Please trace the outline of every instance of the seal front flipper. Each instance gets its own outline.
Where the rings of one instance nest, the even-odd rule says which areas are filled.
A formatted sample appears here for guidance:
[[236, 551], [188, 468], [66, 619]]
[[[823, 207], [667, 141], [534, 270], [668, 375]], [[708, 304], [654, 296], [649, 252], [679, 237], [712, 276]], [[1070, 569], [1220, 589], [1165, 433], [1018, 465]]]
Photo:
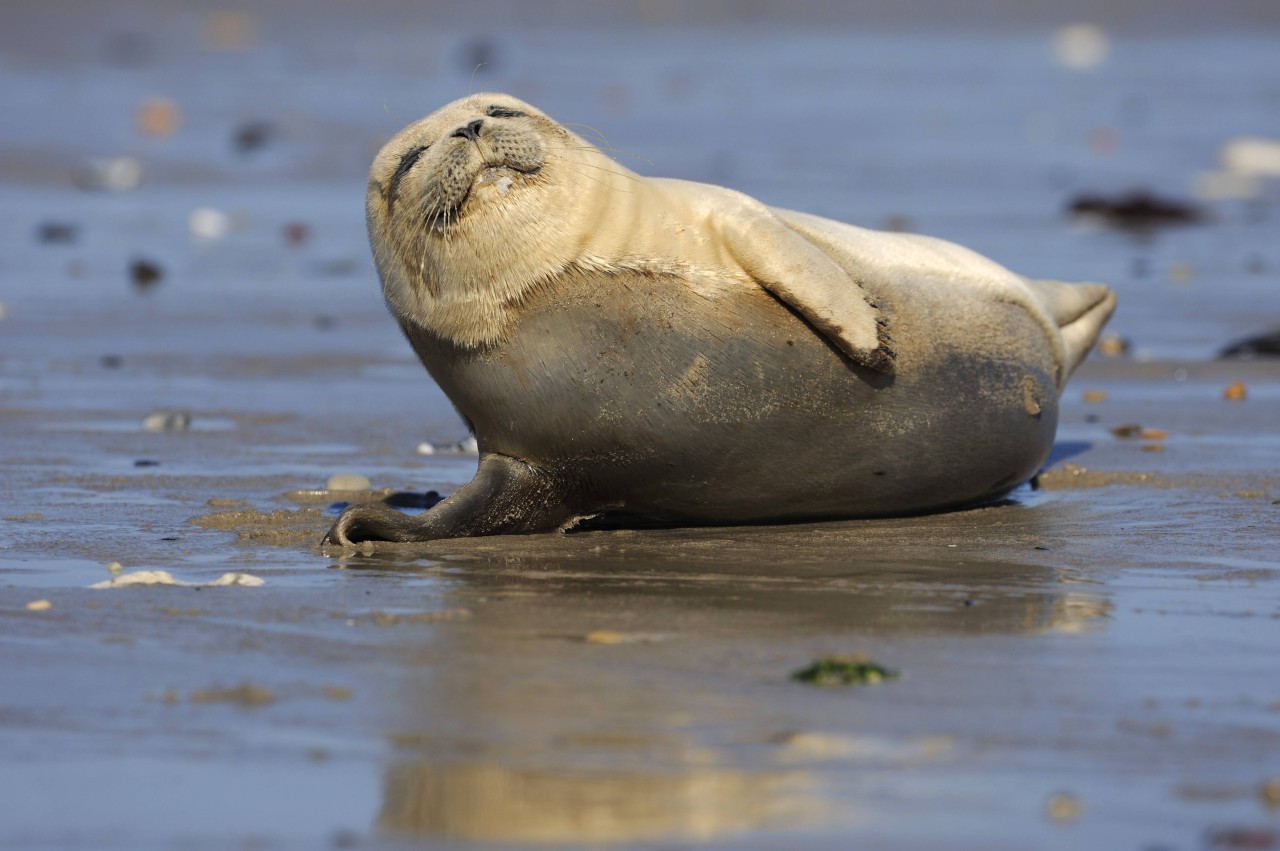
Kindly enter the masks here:
[[525, 462], [506, 456], [491, 453], [482, 455], [475, 477], [465, 486], [421, 515], [411, 516], [382, 505], [356, 505], [345, 510], [324, 538], [323, 545], [347, 546], [366, 541], [415, 542], [460, 537], [547, 532], [566, 526], [579, 516], [564, 500], [569, 488], [559, 478]]
[[732, 256], [755, 281], [800, 315], [817, 331], [858, 364], [885, 373], [893, 373], [895, 356], [884, 317], [862, 286], [820, 249], [790, 228], [767, 208], [752, 203], [728, 215], [717, 216], [713, 223], [722, 236]]

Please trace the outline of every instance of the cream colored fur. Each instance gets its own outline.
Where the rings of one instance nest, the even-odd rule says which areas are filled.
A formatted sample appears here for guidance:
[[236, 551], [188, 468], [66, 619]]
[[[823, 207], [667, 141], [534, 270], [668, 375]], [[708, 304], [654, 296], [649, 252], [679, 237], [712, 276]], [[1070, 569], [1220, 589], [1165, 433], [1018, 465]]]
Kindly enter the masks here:
[[[529, 105], [505, 95], [485, 93], [458, 100], [406, 128], [379, 152], [371, 169], [367, 210], [370, 236], [388, 304], [401, 322], [415, 324], [459, 346], [476, 347], [500, 340], [515, 319], [523, 296], [570, 270], [610, 272], [622, 269], [676, 274], [684, 280], [766, 288], [857, 361], [888, 371], [892, 369], [892, 316], [882, 316], [871, 295], [877, 281], [981, 289], [997, 300], [1021, 306], [1042, 325], [1054, 349], [1060, 386], [1075, 365], [1048, 305], [1020, 276], [961, 246], [929, 237], [872, 231], [798, 212], [772, 209], [736, 191], [692, 182], [640, 177]], [[458, 198], [463, 184], [470, 185], [461, 207], [440, 211], [438, 198]], [[475, 140], [457, 136], [459, 129], [478, 119], [486, 125]], [[428, 145], [415, 160], [406, 154]]]

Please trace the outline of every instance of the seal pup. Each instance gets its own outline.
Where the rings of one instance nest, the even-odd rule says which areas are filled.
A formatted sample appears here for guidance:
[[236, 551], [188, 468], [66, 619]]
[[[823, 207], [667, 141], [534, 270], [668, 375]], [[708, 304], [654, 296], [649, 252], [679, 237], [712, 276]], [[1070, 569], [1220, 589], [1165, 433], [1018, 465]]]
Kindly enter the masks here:
[[766, 205], [728, 188], [637, 175], [532, 106], [504, 94], [478, 94], [453, 102], [403, 130], [377, 154], [366, 192], [368, 231], [386, 302], [422, 363], [456, 407], [477, 439], [480, 456], [475, 479], [429, 510], [412, 517], [384, 506], [352, 505], [335, 522], [324, 543], [345, 546], [368, 540], [409, 541], [567, 529], [586, 516], [615, 512], [667, 523], [733, 523], [903, 514], [961, 506], [998, 498], [1036, 473], [1052, 448], [1062, 385], [1091, 348], [1116, 303], [1106, 286], [1028, 280], [961, 246], [923, 236], [877, 232]]

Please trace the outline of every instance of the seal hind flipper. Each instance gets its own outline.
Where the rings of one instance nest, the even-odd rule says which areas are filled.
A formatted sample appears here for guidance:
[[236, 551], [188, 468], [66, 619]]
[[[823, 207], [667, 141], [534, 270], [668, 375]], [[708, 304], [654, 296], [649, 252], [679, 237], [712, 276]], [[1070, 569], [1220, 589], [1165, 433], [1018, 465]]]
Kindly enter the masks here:
[[523, 534], [554, 531], [570, 524], [580, 516], [565, 501], [568, 490], [559, 478], [527, 463], [507, 456], [489, 453], [482, 456], [476, 474], [468, 484], [421, 515], [411, 516], [382, 505], [354, 505], [343, 512], [325, 537], [323, 544], [329, 546], [351, 546], [365, 541], [418, 542], [449, 538], [509, 534]]
[[1040, 301], [1059, 328], [1064, 348], [1064, 359], [1060, 384], [1065, 382], [1088, 354], [1116, 307], [1116, 296], [1106, 285], [1095, 283], [1067, 283], [1058, 281], [1027, 279], [1027, 285]]

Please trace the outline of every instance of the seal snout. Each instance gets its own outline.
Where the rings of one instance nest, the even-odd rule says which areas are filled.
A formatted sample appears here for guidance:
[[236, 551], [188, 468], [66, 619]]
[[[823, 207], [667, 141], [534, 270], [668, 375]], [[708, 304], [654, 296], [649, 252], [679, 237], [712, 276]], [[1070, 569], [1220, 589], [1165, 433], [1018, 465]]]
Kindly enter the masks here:
[[482, 119], [475, 119], [460, 127], [451, 134], [451, 137], [464, 138], [476, 143], [479, 139], [479, 135], [484, 123]]

